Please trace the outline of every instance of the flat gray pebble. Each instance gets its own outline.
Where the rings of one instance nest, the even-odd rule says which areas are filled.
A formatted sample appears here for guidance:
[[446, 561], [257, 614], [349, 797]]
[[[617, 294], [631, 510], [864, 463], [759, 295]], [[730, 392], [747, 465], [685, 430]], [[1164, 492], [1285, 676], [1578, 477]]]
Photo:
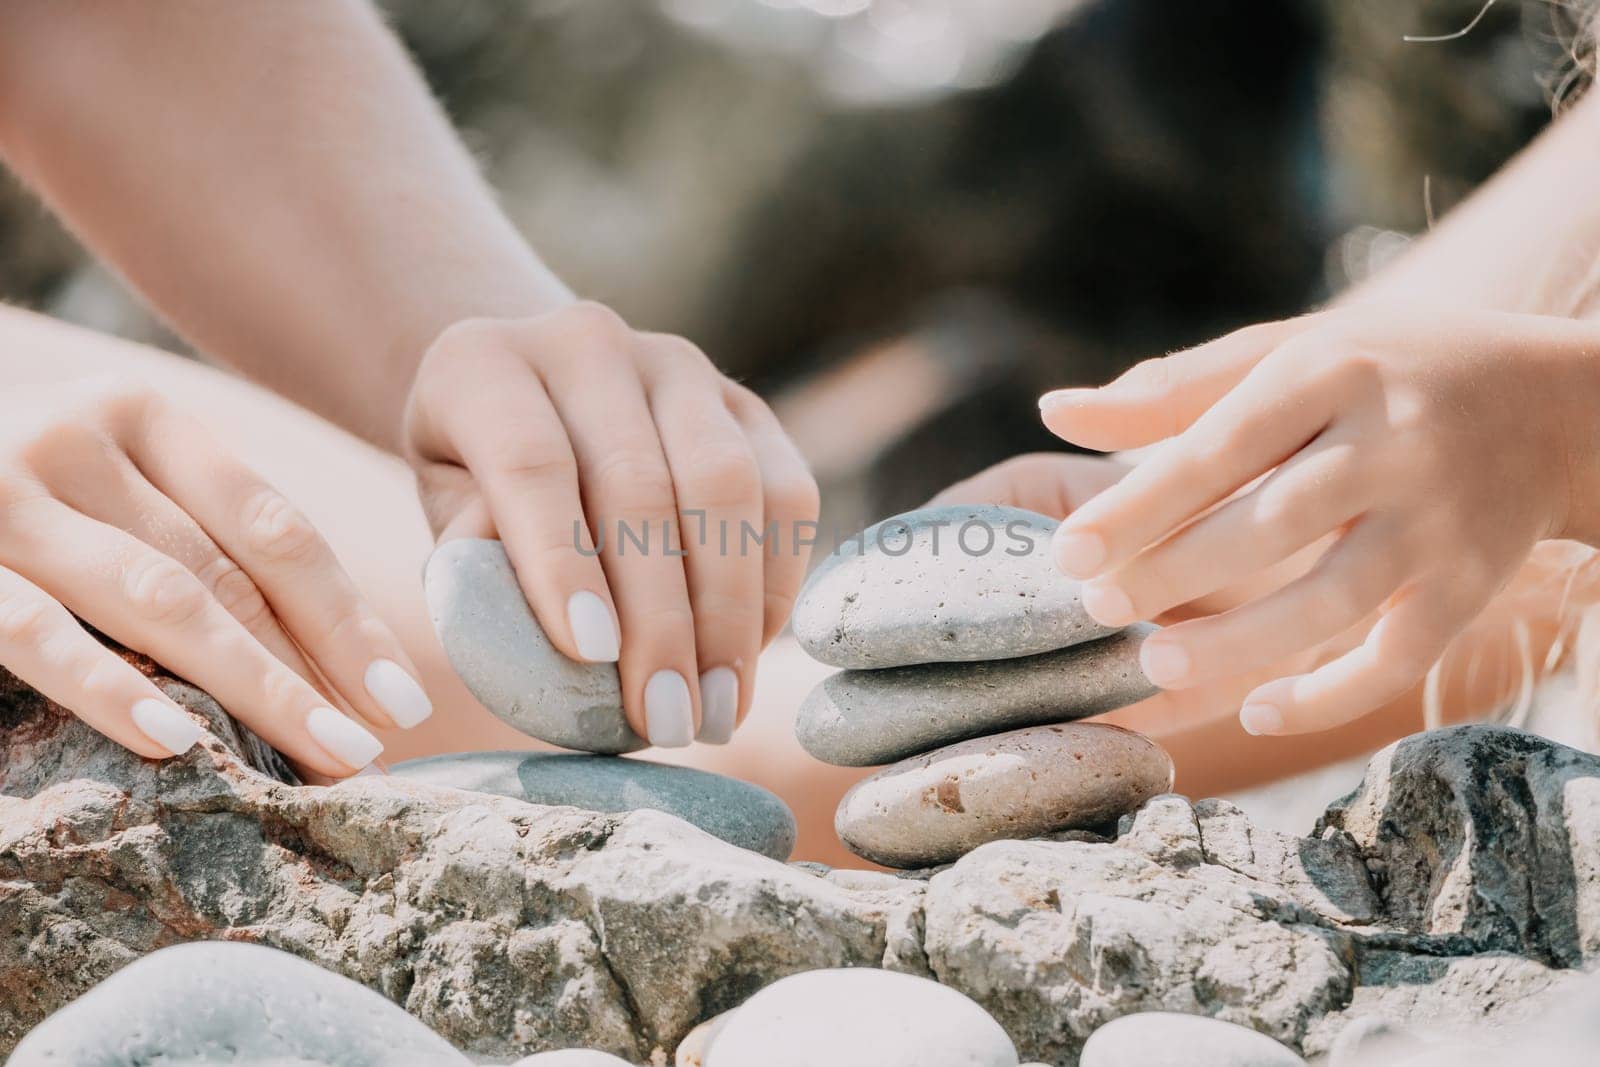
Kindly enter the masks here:
[[963, 505], [913, 511], [884, 520], [849, 540], [819, 565], [800, 593], [792, 619], [793, 632], [806, 652], [823, 663], [850, 669], [872, 669], [920, 663], [981, 661], [1032, 655], [1061, 648], [1115, 632], [1091, 620], [1082, 609], [1078, 583], [1057, 571], [1048, 552], [1056, 522], [1035, 512], [994, 505]]
[[916, 868], [948, 863], [992, 840], [1033, 838], [1065, 830], [1105, 825], [1171, 788], [1174, 770], [1169, 754], [1145, 736], [1104, 723], [1069, 723], [1023, 729], [958, 743], [894, 764], [859, 782], [841, 799], [834, 826], [844, 844], [858, 855], [890, 867]]
[[1139, 668], [1139, 647], [1155, 627], [1141, 626], [1098, 640], [1034, 656], [970, 664], [927, 664], [870, 671], [846, 671], [826, 678], [811, 691], [797, 715], [795, 731], [800, 744], [813, 756], [829, 764], [852, 767], [884, 764], [962, 740], [1028, 726], [1076, 720], [1134, 703], [1157, 691]]
[[618, 672], [614, 664], [575, 662], [552, 646], [526, 602], [502, 543], [496, 540], [460, 539], [441, 544], [431, 555], [424, 570], [424, 588], [430, 616], [450, 663], [474, 695], [489, 711], [526, 734], [565, 748], [598, 753], [622, 753], [644, 748], [648, 743], [633, 733], [624, 716]]
[[780, 860], [787, 860], [796, 839], [795, 817], [783, 801], [760, 786], [703, 771], [643, 761], [609, 757], [551, 753], [479, 752], [442, 755], [401, 762], [389, 769], [393, 776], [449, 787], [511, 797], [542, 805], [567, 806], [611, 814], [649, 808], [674, 815], [729, 843]]
[[1097, 1029], [1086, 1042], [1079, 1059], [1079, 1067], [1306, 1067], [1304, 1059], [1266, 1035], [1239, 1025], [1206, 1017], [1166, 1012], [1146, 1012], [1121, 1017]]
[[199, 942], [169, 947], [131, 963], [40, 1024], [21, 1043], [7, 1062], [12, 1067], [128, 1067], [139, 1064], [275, 1067], [285, 1064], [336, 1064], [340, 1067], [469, 1067], [469, 1059], [385, 997], [359, 984], [282, 951], [238, 942]]

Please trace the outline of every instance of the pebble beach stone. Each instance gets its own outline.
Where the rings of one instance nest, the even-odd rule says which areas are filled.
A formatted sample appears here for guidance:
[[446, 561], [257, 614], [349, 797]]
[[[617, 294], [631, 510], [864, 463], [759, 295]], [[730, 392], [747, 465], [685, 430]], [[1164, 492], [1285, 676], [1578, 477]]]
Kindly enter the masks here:
[[511, 1067], [632, 1067], [627, 1062], [613, 1055], [595, 1050], [581, 1049], [568, 1049], [536, 1054], [517, 1061]]
[[1306, 1067], [1303, 1058], [1267, 1036], [1245, 1027], [1212, 1018], [1167, 1012], [1146, 1012], [1121, 1017], [1097, 1029], [1086, 1042], [1079, 1059], [1079, 1067]]
[[1078, 583], [1059, 573], [1049, 555], [1050, 536], [1058, 523], [1034, 512], [993, 505], [964, 505], [912, 511], [880, 522], [845, 543], [818, 566], [800, 594], [792, 618], [793, 631], [806, 652], [823, 663], [850, 669], [872, 669], [920, 663], [981, 661], [1032, 655], [1065, 647], [1114, 632], [1090, 619], [1082, 609]]
[[952, 1067], [1017, 1067], [1018, 1057], [1010, 1038], [987, 1012], [964, 994], [926, 978], [869, 968], [816, 970], [789, 976], [763, 989], [743, 1004], [716, 1036], [705, 1067]]
[[989, 841], [1037, 837], [1058, 831], [1104, 825], [1171, 788], [1174, 770], [1170, 757], [1159, 745], [1142, 735], [1103, 723], [1068, 723], [1017, 730], [947, 746], [890, 766], [856, 784], [843, 798], [836, 813], [835, 829], [846, 846], [865, 858], [895, 868], [925, 867], [950, 862]]
[[378, 992], [284, 952], [239, 942], [196, 942], [163, 949], [133, 962], [40, 1024], [23, 1040], [7, 1063], [13, 1067], [124, 1067], [134, 1064], [207, 1065], [250, 1065], [254, 1067], [336, 1064], [346, 1067], [468, 1067], [470, 1060]]
[[1139, 665], [1139, 647], [1155, 627], [1140, 626], [1109, 637], [1034, 656], [970, 664], [926, 664], [872, 671], [845, 671], [826, 678], [811, 691], [797, 715], [795, 730], [800, 744], [817, 759], [839, 766], [871, 766], [906, 758], [935, 747], [1003, 731], [1088, 717], [1136, 702], [1156, 692]]
[[760, 786], [698, 770], [630, 759], [554, 753], [480, 752], [443, 755], [401, 762], [389, 769], [392, 776], [443, 786], [516, 798], [540, 805], [573, 807], [610, 814], [649, 808], [673, 815], [728, 843], [786, 861], [795, 843], [796, 823], [785, 802]]
[[496, 540], [457, 539], [436, 547], [424, 569], [424, 588], [430, 616], [449, 661], [476, 698], [492, 713], [528, 735], [567, 748], [599, 753], [621, 753], [645, 748], [647, 743], [632, 732], [624, 717], [618, 671], [613, 663], [580, 663], [567, 658], [551, 644], [526, 602], [502, 543]]

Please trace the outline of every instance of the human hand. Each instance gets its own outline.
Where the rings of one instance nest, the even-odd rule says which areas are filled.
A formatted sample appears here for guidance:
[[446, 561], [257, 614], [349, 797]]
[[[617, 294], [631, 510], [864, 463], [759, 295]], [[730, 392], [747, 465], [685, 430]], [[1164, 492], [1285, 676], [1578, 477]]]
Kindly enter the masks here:
[[310, 774], [342, 778], [368, 765], [383, 749], [376, 737], [330, 704], [347, 705], [375, 726], [415, 726], [432, 710], [398, 641], [362, 600], [323, 539], [285, 499], [225, 450], [199, 423], [143, 387], [96, 381], [24, 388], [10, 409], [25, 414], [0, 426], [0, 664], [110, 738], [145, 757], [158, 758], [188, 750], [204, 730], [141, 673], [86, 632], [73, 615], [204, 689], [235, 717]]
[[[439, 538], [498, 537], [504, 542], [530, 606], [554, 645], [570, 659], [618, 663], [627, 718], [634, 731], [660, 747], [684, 746], [694, 739], [725, 744], [751, 704], [757, 655], [786, 621], [810, 554], [798, 531], [817, 517], [817, 490], [803, 460], [768, 408], [755, 394], [722, 376], [699, 350], [680, 338], [634, 331], [607, 307], [581, 302], [535, 318], [470, 320], [446, 329], [423, 359], [408, 403], [405, 436], [426, 512]], [[744, 529], [778, 534], [758, 545]], [[619, 532], [619, 523], [636, 538], [648, 533], [647, 549]]]
[[1139, 447], [1170, 438], [1126, 478], [1077, 510], [1060, 526], [1053, 548], [1062, 571], [1086, 579], [1085, 610], [1108, 626], [1149, 618], [1280, 563], [1327, 538], [1332, 543], [1305, 574], [1216, 615], [1171, 625], [1145, 643], [1141, 660], [1152, 681], [1170, 690], [1199, 687], [1253, 672], [1334, 640], [1379, 614], [1358, 645], [1314, 669], [1257, 685], [1244, 700], [1240, 721], [1252, 733], [1288, 734], [1330, 728], [1391, 701], [1409, 690], [1518, 569], [1540, 538], [1595, 536], [1592, 510], [1595, 437], [1585, 407], [1600, 341], [1593, 327], [1568, 320], [1454, 311], [1435, 317], [1365, 310], [1328, 313], [1246, 329], [1193, 350], [1140, 365], [1106, 388], [1052, 392], [1040, 402], [1046, 425], [1069, 441], [1103, 450]]

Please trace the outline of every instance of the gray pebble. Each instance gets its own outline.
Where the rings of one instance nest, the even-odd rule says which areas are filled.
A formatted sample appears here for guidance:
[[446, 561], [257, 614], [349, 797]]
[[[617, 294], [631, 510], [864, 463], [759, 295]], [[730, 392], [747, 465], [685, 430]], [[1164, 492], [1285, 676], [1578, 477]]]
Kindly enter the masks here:
[[728, 843], [786, 861], [796, 840], [795, 817], [781, 799], [759, 786], [695, 769], [621, 758], [549, 753], [479, 752], [443, 755], [401, 762], [390, 769], [391, 775], [443, 786], [511, 797], [542, 805], [567, 806], [611, 814], [649, 808], [673, 815]]
[[1080, 1054], [1079, 1067], [1305, 1067], [1304, 1059], [1266, 1035], [1239, 1025], [1207, 1017], [1167, 1012], [1147, 1012], [1120, 1017], [1093, 1032]]
[[1139, 647], [1155, 627], [1142, 626], [1099, 640], [1033, 656], [971, 664], [927, 664], [871, 671], [846, 671], [826, 678], [811, 691], [797, 715], [795, 730], [800, 744], [817, 759], [839, 766], [870, 766], [902, 759], [941, 745], [1022, 727], [1075, 720], [1129, 705], [1156, 692], [1139, 667]]
[[1055, 569], [1048, 550], [1056, 521], [1022, 509], [989, 505], [964, 505], [913, 511], [882, 521], [845, 543], [816, 569], [799, 596], [792, 620], [793, 631], [806, 652], [823, 663], [850, 669], [873, 669], [919, 663], [984, 661], [1030, 655], [1066, 647], [1114, 632], [1090, 619], [1082, 609], [1078, 584]]
[[835, 827], [844, 845], [863, 857], [891, 867], [925, 867], [950, 862], [985, 843], [1003, 839], [1032, 838], [1064, 830], [1104, 825], [1171, 788], [1174, 770], [1170, 756], [1150, 738], [1104, 723], [1068, 723], [1024, 729], [954, 744], [887, 767], [852, 787], [837, 808]]
[[11, 1067], [125, 1067], [135, 1064], [226, 1065], [336, 1064], [340, 1067], [469, 1067], [467, 1058], [391, 1001], [362, 985], [281, 951], [238, 942], [199, 942], [169, 947], [131, 963], [37, 1026], [19, 1045], [8, 1062]]
[[502, 543], [494, 540], [460, 539], [441, 544], [431, 555], [424, 570], [425, 593], [431, 619], [450, 662], [477, 699], [494, 714], [526, 734], [563, 747], [597, 753], [622, 753], [644, 748], [648, 743], [633, 733], [624, 716], [618, 671], [613, 663], [581, 663], [567, 658], [550, 643], [526, 602]]

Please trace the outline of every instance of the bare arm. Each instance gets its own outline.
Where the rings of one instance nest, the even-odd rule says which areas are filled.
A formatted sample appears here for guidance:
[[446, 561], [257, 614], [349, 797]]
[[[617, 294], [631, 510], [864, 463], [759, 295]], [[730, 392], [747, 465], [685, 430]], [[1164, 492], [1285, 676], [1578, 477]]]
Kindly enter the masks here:
[[197, 347], [387, 448], [398, 449], [403, 405], [418, 361], [436, 335], [453, 322], [473, 316], [534, 314], [571, 298], [510, 225], [401, 48], [368, 4], [351, 0], [280, 0], [271, 4], [170, 0], [157, 4], [122, 4], [97, 0], [54, 0], [0, 6], [0, 152], [97, 254], [111, 262]]

